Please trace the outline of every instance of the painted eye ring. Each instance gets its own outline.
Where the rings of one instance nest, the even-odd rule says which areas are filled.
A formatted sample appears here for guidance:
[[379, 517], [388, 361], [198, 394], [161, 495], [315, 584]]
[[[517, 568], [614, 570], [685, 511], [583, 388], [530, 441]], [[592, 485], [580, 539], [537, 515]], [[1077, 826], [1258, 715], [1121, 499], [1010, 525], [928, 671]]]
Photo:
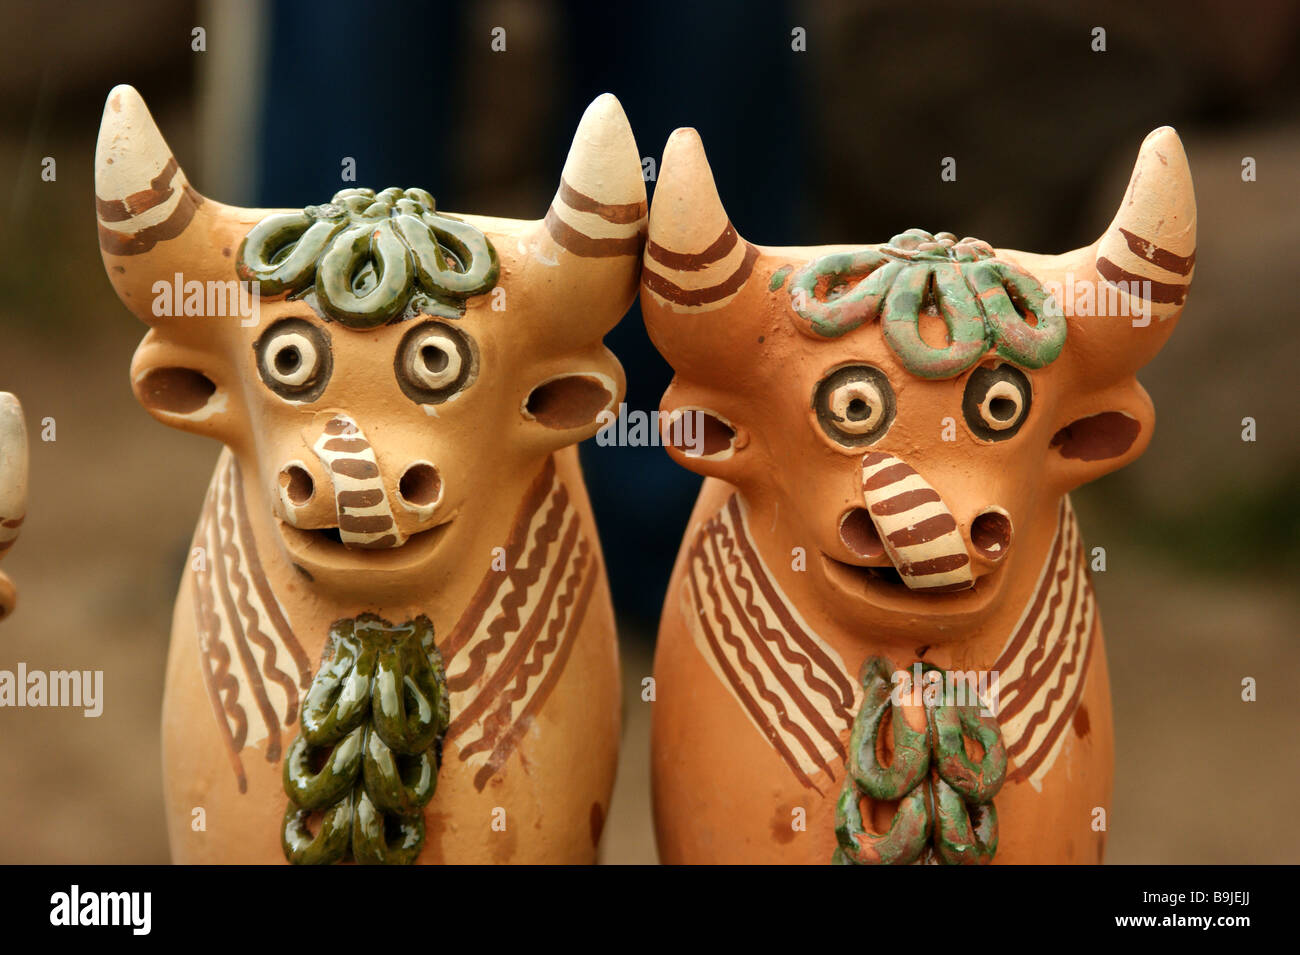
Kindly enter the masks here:
[[291, 318], [275, 322], [259, 337], [254, 347], [258, 369], [264, 383], [274, 392], [284, 398], [296, 401], [314, 401], [323, 391], [332, 371], [332, 359], [329, 341], [324, 331], [306, 320]]
[[977, 366], [966, 383], [962, 404], [964, 417], [971, 432], [979, 439], [989, 441], [1005, 440], [1016, 434], [1027, 418], [1032, 402], [1032, 390], [1028, 377], [1019, 369], [1007, 363], [993, 367]]
[[436, 404], [448, 400], [468, 386], [477, 373], [477, 359], [471, 340], [460, 330], [439, 322], [427, 321], [413, 328], [403, 337], [395, 358], [395, 372], [400, 386], [408, 397], [421, 404]]
[[846, 448], [858, 448], [874, 443], [884, 435], [892, 423], [896, 410], [895, 398], [887, 377], [881, 370], [869, 365], [850, 365], [835, 370], [818, 384], [813, 394], [813, 410], [823, 431], [837, 444]]
[[878, 427], [886, 411], [884, 399], [875, 383], [869, 380], [858, 379], [849, 381], [832, 390], [828, 398], [829, 409], [837, 420], [837, 425], [840, 430], [857, 435], [870, 433]]

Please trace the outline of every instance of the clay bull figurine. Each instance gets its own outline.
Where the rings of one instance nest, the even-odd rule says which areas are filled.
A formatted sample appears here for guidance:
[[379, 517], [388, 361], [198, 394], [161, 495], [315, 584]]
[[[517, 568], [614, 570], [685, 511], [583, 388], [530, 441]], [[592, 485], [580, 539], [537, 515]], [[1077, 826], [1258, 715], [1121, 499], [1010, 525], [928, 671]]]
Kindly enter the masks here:
[[119, 86], [107, 97], [96, 157], [96, 199], [103, 264], [122, 302], [150, 327], [130, 367], [135, 396], [158, 421], [223, 443], [175, 605], [163, 714], [166, 805], [172, 853], [181, 862], [593, 862], [615, 771], [620, 701], [614, 623], [598, 540], [574, 445], [597, 432], [600, 412], [617, 407], [625, 387], [621, 366], [601, 342], [635, 297], [646, 221], [645, 192], [634, 138], [617, 100], [604, 94], [584, 114], [546, 218], [526, 221], [444, 213], [423, 189], [343, 189], [320, 205], [290, 210], [242, 209], [207, 200], [191, 187], [135, 90]]
[[659, 634], [653, 726], [654, 801], [660, 855], [665, 862], [905, 863], [1098, 862], [1103, 856], [1114, 741], [1105, 650], [1082, 540], [1067, 493], [1130, 462], [1150, 443], [1154, 421], [1152, 402], [1134, 377], [1173, 332], [1193, 273], [1197, 217], [1188, 165], [1176, 132], [1164, 127], [1147, 136], [1114, 222], [1094, 244], [1060, 255], [1030, 254], [913, 229], [879, 245], [779, 249], [748, 244], [727, 219], [698, 135], [679, 129], [667, 143], [651, 211], [640, 298], [649, 334], [677, 373], [661, 404], [661, 421], [696, 414], [704, 424], [704, 447], [670, 449], [676, 461], [706, 477], [671, 580]]

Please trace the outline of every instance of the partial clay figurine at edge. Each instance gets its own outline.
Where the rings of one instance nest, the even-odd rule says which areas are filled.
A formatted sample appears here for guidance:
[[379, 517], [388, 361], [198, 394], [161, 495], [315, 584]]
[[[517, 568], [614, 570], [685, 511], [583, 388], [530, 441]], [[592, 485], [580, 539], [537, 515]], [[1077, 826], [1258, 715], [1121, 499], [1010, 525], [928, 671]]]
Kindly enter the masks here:
[[668, 142], [654, 198], [642, 278], [641, 305], [651, 338], [677, 373], [660, 406], [672, 416], [696, 414], [705, 440], [670, 449], [677, 462], [707, 477], [685, 536], [664, 608], [656, 657], [652, 752], [656, 824], [661, 860], [672, 863], [1098, 862], [1103, 858], [1111, 784], [1113, 740], [1106, 657], [1083, 541], [1066, 493], [1136, 459], [1152, 438], [1154, 409], [1135, 375], [1164, 345], [1182, 310], [1196, 255], [1196, 210], [1187, 160], [1175, 131], [1164, 127], [1147, 136], [1114, 222], [1094, 244], [1062, 255], [1036, 255], [912, 229], [879, 246], [756, 247], [739, 236], [726, 216], [698, 135], [679, 129]]
[[[26, 428], [21, 404], [12, 394], [0, 391], [0, 559], [4, 556], [15, 543], [26, 514], [28, 475], [28, 449]], [[0, 621], [8, 616], [15, 608], [17, 597], [13, 583], [4, 572], [0, 570]]]
[[[614, 623], [597, 535], [573, 444], [596, 433], [599, 412], [616, 407], [624, 392], [623, 370], [601, 341], [635, 297], [646, 219], [645, 191], [633, 136], [617, 100], [605, 94], [587, 108], [545, 219], [525, 221], [443, 213], [423, 189], [344, 190], [302, 210], [241, 209], [203, 198], [189, 185], [135, 90], [118, 86], [106, 103], [96, 157], [96, 200], [104, 267], [123, 302], [150, 327], [130, 370], [135, 396], [160, 422], [223, 442], [176, 602], [163, 712], [166, 807], [173, 857], [181, 862], [593, 862], [614, 778], [619, 724], [619, 693]], [[260, 318], [234, 314], [235, 281], [260, 283]]]

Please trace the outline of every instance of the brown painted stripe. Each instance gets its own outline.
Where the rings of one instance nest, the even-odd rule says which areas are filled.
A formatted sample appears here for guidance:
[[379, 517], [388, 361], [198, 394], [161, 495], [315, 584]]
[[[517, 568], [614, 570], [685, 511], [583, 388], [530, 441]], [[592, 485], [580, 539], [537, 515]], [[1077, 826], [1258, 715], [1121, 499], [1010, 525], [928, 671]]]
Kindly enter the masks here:
[[967, 553], [954, 553], [906, 565], [902, 572], [911, 577], [919, 577], [948, 572], [965, 566], [970, 562]]
[[278, 762], [280, 754], [280, 724], [248, 641], [240, 614], [233, 595], [222, 555], [230, 557], [235, 573], [238, 566], [238, 553], [233, 542], [233, 522], [224, 503], [220, 497], [217, 502], [217, 519], [214, 523], [218, 536], [216, 542], [218, 546], [210, 555], [217, 568], [215, 576], [218, 592], [232, 630], [232, 640], [248, 677], [250, 690], [267, 726], [268, 738], [266, 757], [269, 762]]
[[[1139, 290], [1138, 294], [1145, 300], [1163, 304], [1182, 304], [1189, 286], [1182, 284], [1157, 282], [1138, 274], [1127, 271], [1104, 257], [1099, 257], [1097, 261], [1097, 271], [1111, 283], [1141, 283], [1132, 287]], [[1149, 288], [1149, 294], [1145, 294]]]
[[1095, 638], [1096, 621], [1094, 621], [1094, 636], [1087, 641], [1085, 654], [1081, 667], [1081, 676], [1070, 699], [1067, 703], [1060, 716], [1041, 744], [1023, 765], [1018, 765], [1016, 769], [1008, 775], [1008, 781], [1018, 782], [1029, 777], [1044, 760], [1062, 731], [1073, 717], [1082, 697], [1088, 675]]
[[647, 267], [642, 269], [642, 278], [646, 287], [659, 296], [675, 304], [686, 306], [697, 306], [710, 304], [729, 297], [742, 288], [749, 277], [759, 253], [757, 248], [747, 243], [744, 257], [734, 272], [725, 281], [713, 286], [697, 289], [684, 289]]
[[[697, 619], [703, 635], [734, 694], [740, 701], [754, 722], [802, 784], [806, 787], [816, 789], [812, 781], [803, 771], [780, 735], [742, 682], [719, 645], [717, 637], [710, 624], [694, 573], [689, 573], [687, 577], [698, 611]], [[703, 569], [709, 582], [709, 590], [716, 606], [718, 602], [712, 584], [712, 576], [705, 564]], [[698, 539], [694, 559], [704, 565]], [[724, 617], [720, 622], [725, 627], [729, 627]]]
[[[465, 728], [479, 721], [480, 716], [490, 707], [496, 707], [481, 723], [482, 731], [478, 739], [462, 747], [459, 757], [463, 762], [479, 752], [491, 752], [512, 721], [514, 703], [524, 698], [529, 680], [543, 671], [546, 657], [556, 649], [557, 626], [564, 620], [588, 561], [589, 545], [579, 534], [579, 528], [574, 521], [564, 541], [565, 554], [553, 567], [544, 592], [526, 626], [512, 643], [509, 652], [460, 717]], [[539, 643], [538, 637], [549, 622], [546, 638]], [[556, 595], [562, 582], [566, 587], [556, 603]]]
[[[447, 738], [454, 739], [475, 723], [488, 707], [498, 703], [504, 708], [508, 718], [510, 710], [510, 702], [502, 698], [503, 693], [525, 660], [552, 609], [556, 592], [572, 562], [573, 551], [579, 542], [578, 521], [571, 521], [550, 571], [539, 600], [528, 620], [497, 665], [490, 678], [483, 683], [473, 701], [458, 713], [447, 731]], [[483, 733], [477, 741], [461, 748], [460, 757], [463, 761], [479, 751], [492, 748], [496, 735], [485, 726]], [[584, 554], [588, 545], [584, 539], [582, 543]], [[581, 568], [574, 568], [573, 573], [578, 574]]]
[[[220, 622], [213, 608], [209, 570], [195, 572], [193, 578], [196, 635], [200, 635], [199, 655], [203, 680], [240, 794], [247, 792], [247, 780], [239, 754], [243, 747], [247, 732], [246, 716], [238, 703], [239, 682], [229, 671], [230, 655], [220, 636]], [[212, 553], [207, 537], [212, 518], [215, 486], [210, 488], [194, 539], [194, 546], [202, 546]]]
[[922, 504], [940, 501], [940, 497], [934, 489], [928, 487], [904, 492], [870, 506], [871, 513], [878, 516], [885, 516], [903, 513]]
[[390, 534], [372, 541], [356, 542], [352, 545], [361, 549], [384, 549], [396, 546], [397, 542], [395, 535]]
[[[259, 558], [243, 491], [242, 469], [235, 483], [236, 511], [239, 531], [244, 540], [249, 542], [246, 548], [249, 575], [265, 608], [271, 624], [296, 665], [299, 676], [299, 683], [302, 689], [308, 688], [313, 674], [310, 661], [288, 621], [283, 614], [272, 590]], [[286, 717], [286, 724], [292, 724], [293, 718]], [[232, 460], [232, 467], [238, 464]], [[291, 697], [295, 704], [297, 697]]]
[[379, 473], [375, 463], [367, 460], [354, 458], [345, 458], [332, 461], [330, 467], [333, 472], [359, 480], [377, 478]]
[[876, 473], [863, 483], [863, 489], [867, 491], [880, 490], [896, 482], [912, 476], [918, 473], [909, 465], [901, 461]]
[[719, 237], [700, 253], [678, 253], [660, 245], [648, 238], [646, 249], [648, 257], [671, 270], [686, 272], [699, 271], [704, 269], [728, 255], [739, 240], [738, 234], [729, 220]]
[[578, 212], [593, 213], [609, 222], [617, 224], [633, 224], [647, 215], [647, 205], [645, 201], [623, 204], [610, 204], [601, 202], [576, 190], [565, 180], [561, 178], [559, 193], [561, 200], [572, 209]]
[[[1064, 588], [1059, 595], [1059, 607], [1063, 610], [1061, 631], [1054, 641], [1049, 652], [1045, 632], [1044, 637], [1026, 660], [1020, 677], [1011, 688], [1015, 691], [1014, 700], [1001, 711], [1009, 715], [1020, 712], [1030, 703], [1039, 690], [1050, 678], [1070, 639], [1068, 629], [1072, 621], [1077, 620], [1081, 622], [1086, 614], [1089, 596], [1087, 578], [1081, 573], [1077, 563], [1070, 562], [1070, 592], [1068, 597], [1064, 597]], [[1051, 610], [1050, 624], [1054, 628], [1058, 606], [1054, 604]]]
[[325, 434], [332, 435], [352, 435], [359, 434], [359, 430], [354, 422], [345, 417], [335, 417], [326, 423], [323, 429]]
[[2, 522], [2, 526], [6, 528], [17, 528], [21, 526], [25, 519], [25, 515], [5, 520]]
[[527, 705], [483, 767], [477, 772], [474, 780], [476, 789], [481, 792], [491, 778], [504, 764], [532, 723], [534, 718], [546, 701], [563, 673], [585, 616], [596, 581], [602, 572], [596, 563], [586, 578], [575, 602], [572, 615], [548, 671]]
[[862, 460], [862, 465], [864, 468], [874, 466], [894, 457], [884, 452], [873, 451], [867, 453]]
[[[1080, 657], [1087, 650], [1082, 639], [1082, 631], [1086, 615], [1081, 612], [1077, 616], [1072, 637], [1064, 634], [1059, 642], [1057, 658], [1061, 655], [1064, 648], [1068, 646], [1071, 651], [1070, 658], [1061, 668], [1057, 674], [1051, 690], [1036, 708], [1033, 715], [1014, 744], [1008, 748], [1008, 754], [1019, 755], [1029, 746], [1034, 733], [1051, 715], [1052, 704], [1061, 698], [1064, 692], [1064, 688], [1080, 663]], [[1054, 668], [1055, 663], [1050, 667], [1043, 668], [1050, 670]]]
[[518, 612], [526, 602], [529, 590], [540, 578], [547, 566], [552, 544], [556, 542], [568, 508], [568, 490], [561, 484], [550, 498], [551, 506], [542, 525], [538, 530], [535, 543], [526, 553], [527, 563], [511, 565], [509, 572], [511, 589], [503, 598], [499, 612], [489, 625], [486, 638], [470, 649], [467, 668], [458, 675], [448, 678], [448, 687], [453, 691], [465, 690], [474, 685], [487, 668], [489, 658], [504, 649], [507, 635], [516, 632], [521, 625]]
[[367, 489], [363, 490], [343, 490], [336, 493], [336, 502], [339, 508], [362, 508], [376, 506], [384, 501], [384, 492], [380, 489]]
[[630, 236], [607, 238], [593, 238], [575, 229], [562, 220], [552, 205], [545, 218], [545, 225], [553, 240], [568, 251], [581, 257], [610, 257], [626, 255], [639, 256], [642, 246], [643, 236], [640, 230]]
[[108, 228], [99, 222], [98, 229], [100, 247], [104, 253], [119, 256], [130, 256], [147, 252], [157, 244], [177, 237], [188, 227], [203, 198], [187, 185], [183, 195], [171, 215], [162, 222], [133, 233], [123, 233]]
[[896, 547], [901, 547], [930, 542], [946, 533], [956, 530], [956, 521], [950, 513], [942, 512], [909, 527], [894, 532], [888, 535], [888, 541]]
[[16, 543], [17, 538], [13, 538], [8, 540], [0, 542], [0, 554], [4, 553]]
[[340, 530], [358, 533], [374, 533], [391, 529], [394, 523], [392, 517], [386, 514], [374, 515], [357, 515], [340, 513], [339, 517], [338, 526]]
[[357, 453], [362, 452], [370, 448], [370, 444], [365, 438], [358, 436], [329, 438], [322, 444], [322, 448], [326, 450], [350, 453]]
[[1032, 605], [1015, 635], [994, 664], [993, 669], [1003, 673], [1008, 669], [1033, 630], [1052, 585], [1053, 579], [1064, 580], [1065, 567], [1057, 568], [1062, 548], [1072, 520], [1072, 515], [1067, 519], [1066, 503], [1064, 497], [1058, 510], [1058, 525], [1051, 551], [1045, 564]]
[[172, 180], [178, 169], [178, 164], [174, 157], [170, 157], [161, 171], [151, 182], [148, 188], [132, 194], [123, 199], [105, 200], [96, 195], [95, 199], [98, 218], [104, 222], [121, 222], [135, 217], [163, 203], [173, 195]]
[[[297, 688], [291, 677], [276, 665], [278, 653], [275, 643], [261, 630], [259, 616], [249, 599], [250, 583], [240, 566], [245, 550], [243, 542], [239, 540], [232, 515], [236, 512], [234, 492], [237, 474], [233, 465], [225, 468], [225, 506], [222, 518], [228, 533], [224, 551], [229, 555], [231, 573], [237, 588], [236, 603], [245, 623], [245, 629], [249, 639], [261, 649], [263, 654], [261, 671], [264, 678], [280, 686], [286, 695], [287, 707], [283, 725], [292, 725], [297, 716], [298, 695]], [[271, 761], [279, 758], [278, 723], [277, 717], [277, 731], [272, 736], [275, 752], [273, 760], [270, 746], [266, 757]]]
[[[732, 561], [724, 561], [718, 542], [718, 537], [730, 538], [719, 521], [703, 540], [718, 569], [718, 583], [745, 632], [749, 644], [757, 653], [769, 671], [821, 738], [838, 743], [838, 734], [833, 731], [784, 668], [778, 664], [770, 648], [757, 632], [752, 615], [745, 611], [723, 569], [725, 563], [739, 564], [739, 560], [733, 556]], [[802, 726], [789, 717], [783, 703], [773, 694], [777, 716], [782, 725], [799, 743], [812, 762], [834, 779], [834, 773]], [[760, 679], [759, 670], [754, 669], [755, 678]]]
[[1182, 256], [1157, 246], [1153, 243], [1140, 237], [1121, 226], [1119, 230], [1124, 237], [1130, 250], [1140, 257], [1166, 270], [1185, 275], [1190, 273], [1195, 262], [1195, 249], [1189, 256]]
[[526, 536], [533, 517], [546, 499], [555, 475], [554, 458], [548, 457], [520, 504], [505, 544], [507, 571], [496, 571], [489, 567], [470, 602], [463, 612], [446, 640], [438, 647], [448, 665], [456, 654], [472, 637], [502, 584], [513, 579], [509, 570], [515, 567], [526, 543]]
[[[851, 722], [853, 715], [851, 711], [855, 697], [853, 684], [821, 646], [807, 634], [794, 618], [783, 597], [775, 588], [745, 532], [745, 523], [740, 509], [737, 495], [733, 495], [725, 506], [738, 533], [736, 538], [754, 581], [779, 621], [782, 629], [808, 658], [799, 662], [810, 685], [827, 697], [838, 715]], [[835, 682], [838, 694], [812, 671], [810, 661]]]
[[[1046, 650], [1046, 638], [1056, 626], [1056, 620], [1067, 590], [1066, 582], [1073, 568], [1067, 559], [1056, 577], [1062, 582], [1040, 618], [1041, 624], [1039, 641], [1026, 657], [1021, 669], [1021, 677], [1008, 687], [1005, 696], [1012, 696], [1011, 701], [1000, 708], [999, 717], [1005, 719], [1021, 711], [1031, 702], [1032, 694], [1026, 690], [1034, 684], [1035, 673]], [[1070, 598], [1073, 603], [1073, 589], [1070, 589]]]

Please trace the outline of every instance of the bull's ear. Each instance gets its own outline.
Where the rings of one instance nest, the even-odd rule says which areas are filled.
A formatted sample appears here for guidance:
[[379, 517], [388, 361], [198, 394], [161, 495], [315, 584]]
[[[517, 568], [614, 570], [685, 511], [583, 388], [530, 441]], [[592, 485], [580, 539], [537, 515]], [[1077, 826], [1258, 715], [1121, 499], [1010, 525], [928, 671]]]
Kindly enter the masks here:
[[1155, 419], [1153, 405], [1146, 391], [1133, 378], [1066, 403], [1066, 411], [1050, 440], [1046, 464], [1048, 483], [1064, 493], [1126, 465], [1143, 453], [1151, 440]]
[[228, 369], [218, 358], [216, 349], [183, 344], [153, 328], [149, 331], [135, 353], [130, 372], [132, 389], [137, 399], [154, 418], [166, 425], [230, 443], [238, 437], [237, 417], [230, 404], [240, 399], [232, 390]]
[[582, 352], [540, 362], [530, 368], [535, 380], [522, 399], [520, 413], [530, 441], [539, 451], [549, 451], [590, 438], [616, 417], [626, 389], [625, 373], [614, 355], [598, 343]]
[[101, 123], [95, 158], [96, 207], [100, 245], [106, 272], [120, 298], [142, 321], [158, 326], [155, 284], [163, 281], [169, 288], [178, 272], [184, 281], [234, 280], [234, 257], [244, 234], [257, 220], [259, 212], [228, 207], [204, 198], [194, 190], [158, 129], [138, 91], [129, 86], [117, 86], [108, 96]]
[[660, 431], [662, 443], [674, 461], [691, 471], [737, 483], [749, 462], [749, 434], [724, 407], [729, 408], [732, 403], [726, 396], [714, 390], [675, 379], [663, 396], [660, 406]]

